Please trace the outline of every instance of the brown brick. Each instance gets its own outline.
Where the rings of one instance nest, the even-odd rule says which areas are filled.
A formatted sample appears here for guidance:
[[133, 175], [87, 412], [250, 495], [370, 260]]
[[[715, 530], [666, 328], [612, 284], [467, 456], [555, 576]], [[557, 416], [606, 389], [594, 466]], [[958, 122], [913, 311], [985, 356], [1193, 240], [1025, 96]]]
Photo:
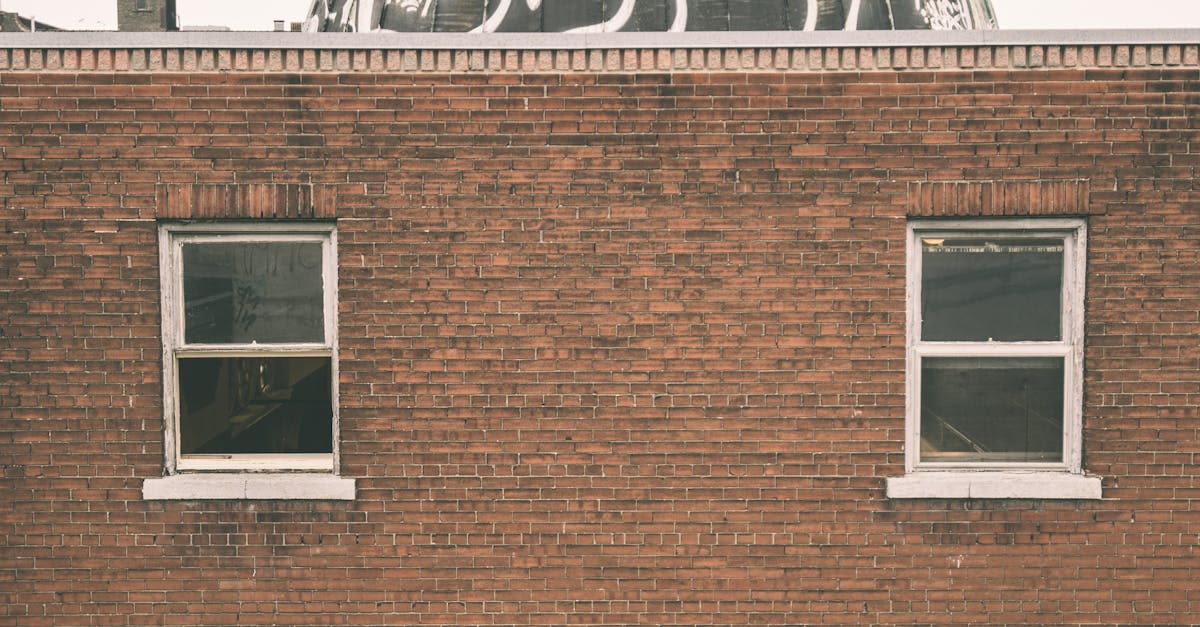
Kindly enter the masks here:
[[[620, 51], [267, 51], [263, 61], [234, 50], [63, 50], [62, 69], [34, 69], [28, 51], [10, 51], [0, 82], [0, 475], [5, 562], [0, 611], [13, 625], [312, 624], [547, 624], [1198, 625], [1196, 417], [1200, 399], [1200, 259], [1189, 99], [1194, 98], [1196, 47], [984, 47], [954, 48]], [[1083, 466], [1106, 482], [1102, 501], [886, 500], [883, 479], [904, 473], [905, 224], [908, 217], [1085, 216], [1089, 222]], [[337, 220], [341, 474], [359, 479], [353, 503], [267, 501], [145, 502], [140, 484], [164, 472], [157, 220]]]

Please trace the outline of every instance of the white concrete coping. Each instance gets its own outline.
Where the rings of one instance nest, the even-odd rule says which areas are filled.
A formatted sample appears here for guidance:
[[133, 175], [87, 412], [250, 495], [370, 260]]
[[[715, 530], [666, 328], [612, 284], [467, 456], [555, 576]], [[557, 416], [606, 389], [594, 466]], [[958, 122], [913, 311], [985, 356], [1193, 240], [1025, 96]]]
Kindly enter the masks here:
[[145, 479], [143, 485], [143, 500], [204, 500], [221, 499], [244, 500], [353, 500], [355, 496], [355, 480], [329, 474], [307, 473], [192, 473]]
[[924, 471], [912, 473], [902, 477], [887, 477], [887, 497], [895, 499], [1077, 499], [1093, 500], [1102, 498], [1102, 482], [1100, 478], [1063, 472]]

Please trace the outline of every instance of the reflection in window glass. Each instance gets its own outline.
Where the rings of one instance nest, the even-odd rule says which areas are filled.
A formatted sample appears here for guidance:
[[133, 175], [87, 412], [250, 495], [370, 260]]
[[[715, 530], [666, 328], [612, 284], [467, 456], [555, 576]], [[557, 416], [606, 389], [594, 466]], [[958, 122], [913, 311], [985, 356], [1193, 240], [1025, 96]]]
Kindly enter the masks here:
[[190, 343], [257, 343], [323, 342], [322, 244], [311, 242], [250, 242], [246, 243], [196, 243], [183, 245], [183, 283], [185, 307], [185, 342]]
[[199, 357], [179, 359], [180, 449], [183, 454], [295, 453], [330, 453], [332, 449], [332, 385], [330, 357], [224, 357], [218, 358]]
[[921, 458], [928, 461], [971, 461], [1062, 462], [1064, 366], [1062, 358], [927, 358], [921, 361]]
[[1063, 273], [1063, 244], [1061, 239], [1002, 239], [968, 238], [942, 239], [924, 238], [921, 242], [921, 341], [1056, 341], [1061, 339], [1061, 301]]

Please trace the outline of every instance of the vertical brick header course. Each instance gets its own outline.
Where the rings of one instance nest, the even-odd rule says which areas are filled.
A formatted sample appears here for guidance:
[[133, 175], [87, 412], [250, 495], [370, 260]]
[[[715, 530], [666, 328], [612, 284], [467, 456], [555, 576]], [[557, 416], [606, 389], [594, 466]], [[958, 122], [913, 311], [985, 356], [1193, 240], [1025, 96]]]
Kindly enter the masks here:
[[406, 48], [394, 48], [397, 40], [358, 34], [356, 39], [321, 38], [321, 34], [287, 34], [290, 39], [230, 37], [137, 39], [99, 42], [77, 34], [59, 34], [58, 38], [7, 37], [0, 45], [0, 71], [102, 71], [109, 72], [210, 71], [388, 73], [687, 71], [800, 71], [804, 72], [1015, 69], [1200, 68], [1200, 37], [1193, 31], [1152, 31], [1134, 36], [1131, 31], [1096, 32], [1080, 31], [1071, 38], [1037, 33], [973, 35], [952, 32], [915, 35], [897, 32], [864, 36], [805, 33], [811, 38], [794, 37], [775, 41], [777, 33], [712, 34], [712, 42], [691, 38], [662, 38], [651, 45], [647, 39], [486, 36], [404, 37]]
[[907, 215], [911, 217], [953, 217], [1086, 215], [1100, 212], [1091, 209], [1089, 201], [1089, 183], [1084, 180], [1044, 180], [1038, 181], [934, 181], [911, 183], [908, 188]]
[[158, 187], [158, 217], [181, 219], [314, 219], [335, 218], [334, 191], [330, 186], [314, 186], [310, 184], [165, 184]]

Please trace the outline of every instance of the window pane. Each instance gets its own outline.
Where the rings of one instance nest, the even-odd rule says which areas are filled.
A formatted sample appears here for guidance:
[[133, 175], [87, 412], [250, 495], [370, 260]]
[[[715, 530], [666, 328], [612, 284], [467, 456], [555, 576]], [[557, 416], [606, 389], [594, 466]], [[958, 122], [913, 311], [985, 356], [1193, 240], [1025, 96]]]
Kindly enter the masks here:
[[1062, 460], [1064, 363], [1062, 358], [923, 358], [921, 375], [921, 459], [925, 461], [969, 461], [1058, 462]]
[[183, 251], [185, 318], [185, 342], [190, 343], [251, 343], [323, 342], [322, 246], [315, 242], [257, 242], [253, 243], [218, 243], [184, 244]]
[[921, 339], [927, 341], [1051, 341], [1061, 340], [1060, 322], [1063, 267], [1063, 243], [1061, 239], [1006, 239], [966, 238], [944, 239], [922, 238], [921, 300]]
[[184, 454], [294, 453], [332, 453], [331, 360], [327, 357], [280, 357], [258, 358], [236, 357], [232, 358], [188, 358], [178, 360], [180, 399], [180, 450]]

